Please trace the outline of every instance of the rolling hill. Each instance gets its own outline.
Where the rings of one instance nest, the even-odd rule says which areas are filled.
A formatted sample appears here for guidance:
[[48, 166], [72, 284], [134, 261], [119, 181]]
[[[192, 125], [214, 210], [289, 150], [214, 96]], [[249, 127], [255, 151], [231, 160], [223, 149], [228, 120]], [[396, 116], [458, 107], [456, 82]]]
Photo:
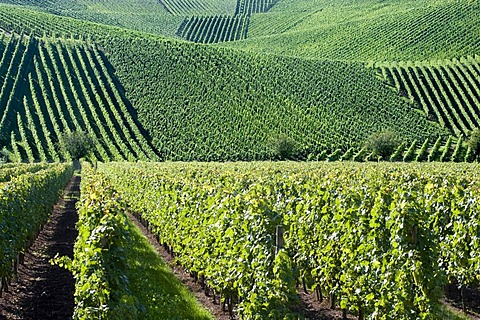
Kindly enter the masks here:
[[[348, 154], [347, 160], [360, 152], [367, 136], [386, 130], [394, 131], [404, 142], [398, 152], [403, 157], [413, 144], [417, 157], [426, 142], [426, 152], [454, 153], [457, 138], [446, 138], [451, 134], [460, 137], [478, 127], [479, 100], [478, 61], [480, 24], [474, 18], [478, 4], [472, 1], [331, 1], [242, 1], [219, 4], [214, 1], [185, 1], [171, 0], [158, 3], [123, 1], [31, 1], [10, 0], [0, 6], [0, 26], [3, 30], [1, 45], [2, 90], [0, 103], [3, 113], [0, 134], [2, 144], [27, 160], [57, 160], [65, 157], [58, 143], [65, 131], [83, 130], [98, 138], [94, 157], [100, 160], [162, 159], [169, 160], [258, 160], [276, 158], [273, 146], [279, 138], [294, 142], [297, 150], [296, 157], [303, 159]], [[158, 19], [151, 25], [153, 15]], [[206, 45], [193, 42], [215, 43]]]

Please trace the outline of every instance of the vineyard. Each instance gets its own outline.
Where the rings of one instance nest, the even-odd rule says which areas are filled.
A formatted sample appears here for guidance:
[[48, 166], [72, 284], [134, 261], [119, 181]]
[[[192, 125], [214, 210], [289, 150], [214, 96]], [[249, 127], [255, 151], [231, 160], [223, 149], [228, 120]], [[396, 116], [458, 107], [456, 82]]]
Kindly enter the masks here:
[[[372, 133], [388, 129], [393, 130], [409, 145], [415, 140], [422, 144], [428, 137], [432, 145], [440, 136], [444, 142], [449, 132], [417, 112], [377, 78], [374, 71], [359, 63], [307, 60], [240, 53], [230, 50], [169, 41], [147, 35], [115, 29], [29, 11], [0, 6], [1, 26], [5, 29], [37, 35], [24, 38], [32, 38], [32, 55], [41, 47], [35, 59], [41, 71], [36, 71], [33, 63], [31, 79], [41, 108], [49, 100], [51, 108], [57, 107], [51, 97], [42, 103], [41, 87], [48, 91], [48, 86], [36, 86], [35, 78], [40, 74], [42, 83], [49, 84], [49, 78], [60, 79], [52, 88], [53, 96], [59, 96], [61, 112], [53, 110], [50, 119], [59, 117], [57, 121], [45, 119], [46, 126], [59, 126], [50, 137], [53, 143], [41, 142], [44, 150], [52, 149], [67, 126], [72, 130], [81, 129], [98, 137], [96, 157], [100, 159], [142, 159], [142, 151], [151, 159], [184, 160], [257, 160], [275, 158], [271, 143], [279, 136], [286, 135], [298, 145], [297, 157], [305, 159], [338, 159], [345, 153], [354, 155], [360, 152], [362, 141]], [[15, 116], [7, 132], [3, 133], [7, 146], [19, 146], [10, 138], [13, 131], [15, 142], [22, 140]], [[44, 140], [40, 120], [33, 119], [40, 142]], [[17, 68], [18, 61], [7, 55], [4, 60]], [[47, 47], [37, 45], [47, 31]], [[29, 139], [34, 159], [38, 159], [35, 144]], [[28, 159], [21, 142], [19, 148], [21, 159]], [[34, 99], [27, 94], [26, 105], [35, 107]], [[77, 33], [89, 33], [91, 40], [82, 39]], [[73, 76], [62, 75], [62, 70], [71, 70]], [[34, 130], [27, 128], [24, 134], [33, 135]], [[11, 37], [5, 32], [4, 42], [8, 43]], [[15, 101], [24, 101], [21, 91]], [[363, 159], [369, 154], [359, 154], [355, 159]], [[66, 68], [55, 68], [51, 60]], [[21, 119], [27, 119], [27, 113], [20, 112]], [[24, 109], [23, 104], [15, 104], [15, 108]], [[84, 52], [76, 62], [77, 52]], [[45, 24], [34, 24], [39, 19]], [[55, 159], [47, 153], [46, 159]], [[26, 76], [17, 79], [28, 81]], [[82, 68], [82, 59], [87, 69]], [[29, 111], [33, 118], [36, 112]], [[72, 112], [81, 116], [72, 117]], [[118, 126], [125, 121], [127, 126]]]
[[358, 149], [364, 139], [372, 133], [390, 128], [398, 133], [403, 139], [423, 141], [429, 136], [432, 140], [449, 135], [447, 131], [417, 112], [395, 92], [384, 86], [373, 70], [368, 71], [363, 64], [325, 61], [317, 61], [237, 53], [208, 47], [159, 41], [152, 39], [131, 39], [119, 42], [109, 38], [103, 45], [109, 58], [138, 112], [140, 121], [153, 138], [153, 144], [167, 160], [259, 160], [272, 158], [271, 141], [280, 135], [287, 135], [300, 145], [300, 157], [306, 158], [311, 154], [315, 157], [323, 152], [330, 154], [339, 149], [344, 153], [350, 148]]
[[238, 0], [235, 15], [251, 15], [255, 13], [264, 13], [269, 11], [275, 4], [278, 0]]
[[185, 1], [179, 0], [160, 0], [160, 2], [170, 14], [179, 16], [200, 15], [204, 15], [231, 14], [235, 10], [235, 6], [236, 2], [235, 0], [189, 0]]
[[305, 58], [368, 62], [373, 61], [417, 61], [447, 59], [479, 53], [480, 43], [478, 36], [480, 25], [478, 14], [480, 9], [478, 1], [460, 0], [433, 1], [427, 0], [377, 1], [373, 0], [359, 1], [317, 0], [306, 1], [284, 0], [277, 3], [268, 14], [252, 15], [249, 27], [249, 37], [245, 40], [225, 43], [221, 45], [249, 51], [292, 56]]
[[[45, 276], [24, 271], [26, 257], [48, 257], [42, 268], [61, 268], [71, 276], [73, 319], [248, 319], [334, 319], [465, 320], [480, 314], [478, 293], [480, 288], [480, 2], [469, 0], [61, 0], [0, 0], [0, 318], [5, 317], [5, 301], [15, 304], [18, 295], [31, 289], [17, 290], [20, 276], [46, 280]], [[62, 228], [79, 231], [70, 253], [47, 255], [42, 233], [68, 202], [57, 202], [62, 190], [68, 195], [71, 218]], [[42, 305], [47, 293], [40, 287], [39, 296], [32, 299]], [[162, 259], [169, 261], [180, 280], [176, 279]], [[44, 251], [32, 251], [38, 238]], [[324, 305], [335, 315], [322, 314]], [[73, 179], [74, 167], [83, 169]], [[455, 309], [463, 309], [464, 315], [455, 315]]]
[[418, 104], [428, 116], [453, 131], [456, 135], [465, 134], [476, 128], [480, 127], [480, 56], [463, 58], [427, 63], [418, 63], [406, 62], [379, 64], [378, 68], [386, 82], [393, 87], [410, 101]]
[[233, 16], [194, 16], [190, 18], [187, 17], [180, 26], [177, 32], [177, 35], [189, 41], [200, 43], [215, 43], [240, 40], [247, 38], [250, 16], [255, 13], [263, 13], [268, 11], [276, 2], [276, 0], [237, 0], [235, 12]]
[[202, 43], [214, 43], [244, 39], [246, 38], [248, 25], [249, 21], [249, 17], [244, 15], [238, 15], [234, 16], [220, 16], [194, 17], [185, 19], [177, 32], [178, 35], [187, 40], [190, 41]]
[[0, 71], [5, 76], [1, 78], [0, 104], [2, 116], [0, 123], [0, 131], [2, 146], [10, 145], [12, 149], [12, 156], [15, 161], [26, 160], [30, 162], [52, 160], [57, 161], [70, 159], [62, 139], [64, 135], [74, 131], [83, 131], [95, 138], [93, 158], [101, 161], [114, 160], [155, 159], [156, 156], [131, 114], [131, 107], [108, 70], [107, 62], [97, 48], [85, 42], [52, 38], [39, 38], [31, 36], [13, 34], [8, 36], [3, 33], [5, 44], [0, 62]]
[[9, 165], [0, 165], [0, 174], [1, 178], [0, 187], [0, 224], [2, 228], [2, 233], [0, 239], [0, 276], [1, 280], [0, 289], [0, 297], [2, 292], [8, 290], [8, 285], [11, 278], [16, 275], [18, 266], [22, 261], [25, 252], [38, 234], [42, 226], [47, 220], [49, 215], [61, 192], [73, 174], [73, 166], [66, 164], [23, 164]]
[[[365, 318], [386, 319], [438, 319], [441, 289], [454, 278], [462, 289], [479, 283], [478, 274], [480, 268], [479, 187], [477, 166], [428, 165], [327, 165], [284, 163], [192, 164], [111, 164], [102, 165], [99, 170], [116, 188], [131, 209], [140, 214], [162, 243], [175, 253], [178, 262], [225, 300], [231, 312], [235, 307], [241, 319], [296, 317], [291, 308], [297, 301], [297, 284], [302, 282], [306, 290], [315, 290], [318, 296], [330, 296], [333, 305]], [[279, 227], [284, 230], [284, 245], [280, 248], [274, 234]]]
[[50, 13], [56, 15], [70, 17], [102, 24], [134, 29], [150, 33], [174, 36], [175, 32], [184, 17], [171, 16], [157, 0], [129, 0], [107, 1], [83, 0], [74, 1], [72, 0], [52, 0], [48, 1], [38, 0], [0, 0], [0, 4], [11, 4], [37, 11]]

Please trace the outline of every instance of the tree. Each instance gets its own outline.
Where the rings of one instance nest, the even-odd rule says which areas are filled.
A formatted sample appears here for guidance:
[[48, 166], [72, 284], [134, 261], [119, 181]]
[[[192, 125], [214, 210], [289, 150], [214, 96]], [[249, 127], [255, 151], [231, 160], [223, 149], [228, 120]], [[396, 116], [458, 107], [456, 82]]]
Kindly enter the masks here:
[[87, 157], [92, 151], [94, 147], [94, 141], [92, 137], [88, 134], [82, 131], [72, 131], [74, 132], [65, 133], [62, 137], [62, 142], [66, 150], [69, 154], [73, 160], [78, 160], [81, 158]]
[[272, 138], [271, 143], [271, 147], [274, 158], [281, 160], [294, 159], [297, 155], [298, 151], [298, 147], [296, 141], [284, 134], [280, 134]]
[[398, 146], [399, 142], [397, 138], [395, 133], [391, 131], [383, 131], [381, 132], [377, 132], [369, 136], [365, 142], [364, 146], [367, 150], [372, 151], [374, 155], [382, 157], [383, 159], [387, 159], [390, 155], [391, 156]]
[[475, 128], [471, 133], [469, 139], [467, 143], [468, 147], [470, 147], [471, 150], [475, 156], [479, 156], [480, 154], [480, 130], [479, 128]]

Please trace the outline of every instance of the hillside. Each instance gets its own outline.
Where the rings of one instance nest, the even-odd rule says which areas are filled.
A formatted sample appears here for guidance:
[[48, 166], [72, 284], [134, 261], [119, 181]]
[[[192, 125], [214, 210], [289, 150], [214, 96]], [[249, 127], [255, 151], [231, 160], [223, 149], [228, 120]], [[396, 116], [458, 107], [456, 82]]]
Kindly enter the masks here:
[[268, 14], [252, 15], [247, 40], [226, 43], [226, 45], [245, 50], [266, 53], [272, 53], [306, 58], [357, 61], [370, 61], [433, 60], [459, 57], [480, 52], [480, 21], [479, 17], [480, 5], [478, 1], [464, 0], [387, 0], [383, 1], [371, 0], [319, 0], [307, 1], [285, 0], [277, 3]]
[[[95, 157], [101, 160], [115, 159], [216, 160], [258, 160], [276, 158], [275, 144], [285, 138], [296, 145], [296, 158], [322, 158], [329, 154], [348, 154], [350, 158], [360, 150], [365, 139], [373, 133], [388, 130], [394, 131], [404, 143], [398, 151], [400, 160], [407, 152], [408, 146], [425, 149], [414, 153], [413, 158], [423, 159], [417, 153], [437, 152], [453, 155], [456, 141], [445, 142], [449, 132], [459, 136], [479, 126], [478, 107], [480, 85], [477, 80], [478, 61], [472, 55], [477, 45], [470, 32], [476, 29], [476, 23], [464, 23], [465, 41], [439, 47], [421, 41], [406, 45], [420, 29], [409, 29], [408, 36], [395, 38], [399, 44], [380, 60], [380, 48], [367, 41], [389, 42], [395, 37], [389, 30], [407, 30], [403, 28], [384, 28], [385, 32], [376, 31], [376, 38], [369, 37], [370, 27], [358, 30], [362, 37], [350, 42], [359, 48], [341, 47], [343, 42], [314, 37], [315, 32], [329, 25], [339, 39], [347, 37], [341, 26], [354, 21], [363, 25], [393, 23], [413, 21], [416, 12], [432, 12], [434, 19], [427, 19], [417, 26], [439, 25], [441, 10], [459, 9], [457, 24], [470, 20], [476, 4], [468, 1], [425, 1], [407, 11], [412, 2], [405, 0], [396, 5], [390, 1], [375, 4], [371, 1], [318, 1], [238, 2], [232, 15], [233, 26], [239, 26], [241, 18], [248, 26], [247, 39], [220, 44], [205, 45], [165, 38], [132, 30], [147, 19], [141, 15], [126, 29], [51, 14], [48, 5], [35, 1], [15, 1], [16, 6], [0, 5], [0, 26], [3, 30], [2, 66], [8, 73], [0, 79], [7, 90], [2, 94], [3, 122], [0, 126], [2, 144], [19, 153], [23, 159], [60, 159], [64, 157], [57, 146], [63, 131], [82, 129], [98, 138]], [[180, 2], [171, 0], [163, 3], [164, 16], [181, 17], [184, 30], [193, 16], [199, 24], [212, 23], [209, 33], [201, 33], [202, 39], [219, 40], [224, 33], [217, 34], [213, 25], [221, 26], [221, 19], [205, 18], [216, 16], [214, 1], [191, 1], [189, 6], [174, 10]], [[279, 38], [291, 35], [299, 41], [307, 38], [300, 36], [310, 34], [330, 50], [321, 51], [324, 57], [318, 57], [313, 49], [304, 57], [300, 51], [288, 53], [290, 46]], [[411, 65], [439, 65], [427, 82], [407, 80], [407, 71], [398, 73], [394, 66]], [[471, 70], [455, 77], [453, 68], [439, 68], [456, 60], [426, 60], [409, 64], [400, 60], [404, 56], [414, 61], [424, 56], [430, 59], [446, 55], [449, 51], [464, 55], [462, 68]], [[49, 111], [47, 101], [53, 96], [59, 99], [57, 113]], [[101, 5], [119, 10], [128, 3], [102, 1]], [[275, 20], [280, 24], [267, 36], [260, 31]], [[41, 119], [28, 114], [48, 115], [44, 129]], [[430, 34], [432, 44], [440, 35], [440, 31]], [[266, 51], [261, 48], [271, 40], [275, 41]], [[87, 6], [91, 10], [104, 13], [110, 11]], [[55, 84], [46, 89], [39, 81]], [[426, 98], [435, 94], [437, 104]], [[332, 14], [341, 7], [346, 10], [340, 14]], [[17, 38], [27, 44], [16, 46]], [[17, 86], [30, 89], [9, 90]], [[295, 19], [286, 19], [286, 11]], [[409, 11], [412, 19], [404, 20]], [[280, 55], [282, 49], [290, 57]], [[53, 57], [41, 59], [47, 53]], [[295, 45], [296, 50], [307, 48]]]

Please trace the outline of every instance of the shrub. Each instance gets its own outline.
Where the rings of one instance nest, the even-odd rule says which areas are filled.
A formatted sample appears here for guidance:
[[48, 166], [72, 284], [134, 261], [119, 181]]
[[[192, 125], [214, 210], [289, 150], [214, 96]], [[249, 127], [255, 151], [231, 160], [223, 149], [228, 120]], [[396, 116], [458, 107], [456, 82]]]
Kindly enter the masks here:
[[391, 131], [384, 131], [378, 132], [373, 134], [369, 136], [365, 143], [366, 149], [372, 152], [374, 156], [379, 156], [384, 159], [388, 159], [392, 154], [395, 150], [399, 144], [398, 140], [395, 133]]
[[480, 130], [479, 128], [475, 128], [471, 133], [468, 141], [467, 144], [474, 156], [479, 156], [480, 154]]
[[82, 131], [74, 131], [69, 133], [65, 133], [62, 137], [62, 142], [66, 150], [69, 154], [73, 160], [78, 160], [85, 157], [89, 156], [93, 149], [95, 144], [93, 138], [88, 134]]
[[298, 146], [294, 139], [291, 138], [284, 134], [280, 134], [276, 136], [271, 140], [271, 147], [274, 158], [278, 160], [285, 160], [292, 159], [296, 158], [298, 151]]

